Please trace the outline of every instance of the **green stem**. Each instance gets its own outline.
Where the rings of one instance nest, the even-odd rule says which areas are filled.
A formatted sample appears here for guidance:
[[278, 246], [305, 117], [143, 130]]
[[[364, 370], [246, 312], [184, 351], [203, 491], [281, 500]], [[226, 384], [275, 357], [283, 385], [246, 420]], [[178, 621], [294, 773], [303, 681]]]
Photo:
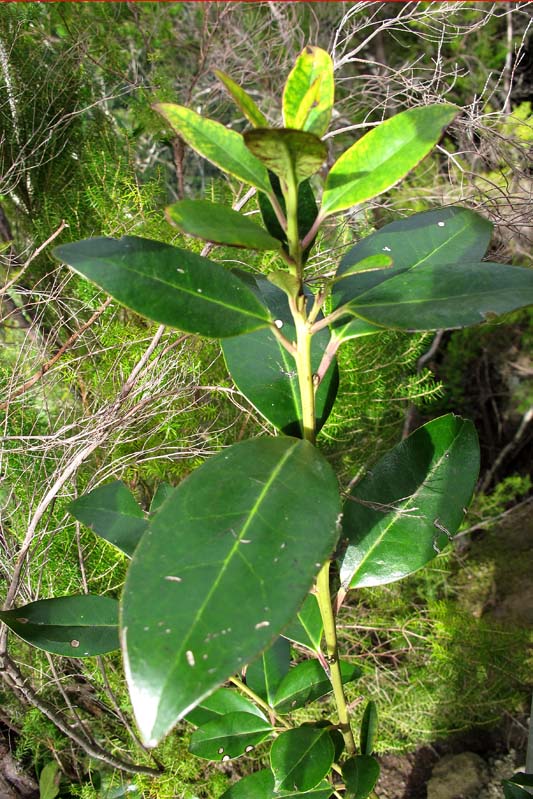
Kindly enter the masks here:
[[327, 658], [330, 668], [330, 676], [339, 719], [339, 725], [345, 741], [346, 750], [349, 755], [355, 754], [356, 748], [352, 730], [350, 725], [349, 716], [343, 685], [338, 654], [338, 646], [335, 619], [332, 607], [329, 583], [330, 561], [327, 561], [321, 569], [316, 581], [317, 597], [324, 627], [324, 635], [326, 644]]
[[312, 338], [309, 332], [308, 325], [302, 313], [295, 317], [297, 340], [296, 362], [302, 410], [302, 417], [301, 422], [303, 438], [314, 444], [316, 437], [315, 394], [311, 357], [311, 344]]
[[278, 715], [272, 707], [236, 676], [234, 676], [229, 678], [229, 682], [236, 686], [242, 693], [246, 695], [263, 710], [267, 713], [269, 717], [273, 717], [279, 724], [287, 729], [292, 729], [291, 725], [284, 719]]
[[302, 279], [301, 257], [302, 253], [298, 227], [298, 186], [294, 175], [291, 175], [287, 181], [285, 198], [286, 202], [287, 218], [287, 237], [289, 248], [289, 253], [296, 265], [297, 269], [297, 276]]

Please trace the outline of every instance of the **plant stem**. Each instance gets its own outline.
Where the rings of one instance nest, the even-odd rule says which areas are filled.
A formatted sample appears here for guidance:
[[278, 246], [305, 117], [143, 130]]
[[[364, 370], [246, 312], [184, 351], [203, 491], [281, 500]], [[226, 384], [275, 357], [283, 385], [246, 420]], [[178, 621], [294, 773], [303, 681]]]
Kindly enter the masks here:
[[236, 686], [240, 691], [246, 695], [263, 710], [267, 713], [269, 717], [273, 717], [279, 724], [287, 729], [292, 729], [291, 725], [284, 719], [277, 714], [273, 708], [250, 688], [241, 680], [237, 677], [234, 676], [229, 678], [229, 682]]
[[311, 357], [311, 337], [307, 323], [302, 313], [295, 317], [297, 341], [296, 361], [302, 411], [301, 425], [303, 438], [314, 444], [316, 437], [315, 394]]
[[346, 750], [349, 755], [354, 755], [356, 748], [353, 733], [350, 725], [348, 709], [344, 692], [338, 654], [338, 646], [335, 619], [331, 603], [329, 582], [330, 564], [329, 559], [322, 567], [316, 580], [317, 598], [324, 627], [324, 635], [326, 643], [327, 657], [330, 668], [330, 676], [339, 719], [339, 723], [345, 742]]

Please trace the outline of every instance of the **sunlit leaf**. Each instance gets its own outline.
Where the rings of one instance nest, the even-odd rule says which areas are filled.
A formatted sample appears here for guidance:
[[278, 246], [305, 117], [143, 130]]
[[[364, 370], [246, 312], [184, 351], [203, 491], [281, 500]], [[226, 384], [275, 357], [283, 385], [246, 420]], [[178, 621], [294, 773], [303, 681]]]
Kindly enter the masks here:
[[411, 574], [431, 560], [457, 530], [464, 516], [464, 509], [470, 502], [479, 471], [479, 448], [475, 429], [471, 422], [450, 414], [434, 420], [421, 427], [385, 454], [365, 477], [354, 486], [343, 508], [343, 535], [349, 542], [342, 559], [340, 573], [343, 585], [354, 588], [389, 583]]
[[186, 717], [189, 722], [197, 726], [203, 725], [210, 721], [230, 713], [244, 713], [256, 715], [263, 719], [266, 718], [261, 710], [250, 700], [243, 696], [238, 690], [224, 687], [218, 689], [213, 693], [201, 701]]
[[327, 729], [313, 726], [301, 726], [301, 727], [284, 731], [274, 740], [271, 750], [271, 766], [275, 782], [275, 792], [294, 791], [304, 792], [315, 788], [329, 772], [334, 759], [334, 745]]
[[118, 633], [118, 602], [110, 597], [86, 594], [59, 597], [36, 601], [9, 611], [0, 611], [0, 620], [21, 638], [31, 645], [52, 653], [76, 658], [103, 654], [119, 648]]
[[290, 644], [285, 638], [281, 637], [274, 641], [272, 645], [262, 652], [260, 656], [247, 667], [246, 674], [246, 684], [258, 695], [267, 701], [270, 705], [274, 704], [274, 699], [278, 686], [290, 669]]
[[333, 63], [329, 54], [318, 47], [307, 45], [299, 56], [292, 71], [289, 75], [283, 93], [283, 115], [285, 127], [301, 128], [321, 137], [327, 130], [331, 116], [334, 99], [334, 84]]
[[378, 717], [377, 712], [377, 707], [375, 701], [369, 700], [364, 711], [360, 729], [360, 747], [362, 755], [371, 755], [374, 749], [374, 744], [377, 732]]
[[[274, 707], [278, 713], [289, 713], [323, 696], [333, 690], [330, 680], [318, 660], [312, 659], [298, 664], [288, 672], [278, 687], [274, 701]], [[340, 660], [340, 667], [343, 684], [359, 678], [363, 672], [359, 666]]]
[[223, 84], [238, 107], [251, 124], [255, 127], [268, 127], [268, 121], [247, 92], [227, 75], [221, 71], [215, 68], [214, 73]]
[[167, 219], [180, 230], [187, 234], [204, 240], [227, 245], [257, 250], [276, 250], [281, 248], [281, 242], [272, 236], [248, 217], [228, 207], [205, 200], [181, 200], [166, 208]]
[[283, 634], [286, 638], [309, 648], [314, 651], [319, 651], [322, 637], [323, 628], [323, 624], [317, 599], [314, 594], [309, 594], [294, 620], [283, 630]]
[[303, 797], [309, 799], [328, 799], [332, 794], [332, 785], [326, 780], [322, 781], [314, 788], [310, 791], [303, 792], [291, 790], [280, 794], [274, 793], [274, 777], [271, 770], [264, 769], [245, 777], [232, 785], [219, 799], [274, 799], [275, 796], [285, 799], [293, 799], [296, 797]]
[[293, 177], [297, 185], [317, 172], [327, 157], [327, 147], [321, 140], [312, 134], [302, 131], [284, 128], [280, 129], [266, 129], [262, 128], [246, 132], [244, 136], [245, 144], [258, 159], [286, 185]]
[[365, 799], [370, 796], [377, 782], [380, 772], [380, 766], [374, 757], [362, 754], [351, 758], [343, 764], [342, 770], [343, 776], [346, 786], [346, 799]]
[[220, 761], [234, 758], [251, 751], [258, 744], [268, 738], [272, 731], [270, 723], [254, 714], [239, 712], [235, 712], [213, 719], [197, 729], [191, 736], [189, 751], [197, 756], [214, 761]]

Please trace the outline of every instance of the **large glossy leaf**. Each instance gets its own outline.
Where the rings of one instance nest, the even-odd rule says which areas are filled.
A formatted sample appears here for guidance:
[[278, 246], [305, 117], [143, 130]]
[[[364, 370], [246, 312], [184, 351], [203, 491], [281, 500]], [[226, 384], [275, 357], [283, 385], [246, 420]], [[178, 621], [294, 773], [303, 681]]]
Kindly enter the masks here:
[[314, 594], [309, 594], [303, 604], [294, 620], [283, 630], [283, 635], [290, 640], [303, 645], [314, 651], [319, 651], [323, 630], [323, 624], [317, 599]]
[[[263, 416], [280, 430], [289, 435], [300, 436], [301, 404], [295, 360], [269, 329], [234, 339], [227, 339], [221, 344], [228, 369], [236, 385]], [[263, 277], [242, 273], [238, 273], [269, 309], [278, 327], [289, 341], [295, 341], [296, 333], [285, 293]], [[338, 365], [333, 361], [316, 392], [316, 407], [317, 429], [321, 429], [328, 417], [334, 402], [338, 387]], [[330, 337], [329, 331], [324, 329], [312, 337], [312, 367], [317, 370]]]
[[147, 527], [148, 523], [142, 510], [131, 493], [122, 481], [115, 482], [103, 485], [80, 497], [69, 505], [68, 510], [76, 519], [91, 529], [99, 536], [110, 542], [131, 558], [133, 553]]
[[334, 163], [327, 177], [322, 200], [321, 217], [349, 208], [379, 195], [392, 187], [408, 174], [435, 146], [446, 127], [458, 113], [457, 107], [449, 104], [434, 104], [404, 111], [385, 121], [364, 135]]
[[533, 304], [533, 270], [496, 263], [482, 262], [474, 263], [425, 265], [382, 282], [379, 286], [359, 296], [347, 306], [348, 310], [364, 320], [383, 327], [415, 331], [420, 331], [457, 328], [477, 324], [500, 314]]
[[244, 140], [247, 147], [259, 160], [285, 184], [294, 179], [297, 185], [318, 171], [327, 157], [327, 146], [321, 140], [311, 133], [287, 128], [275, 129], [261, 128], [244, 133]]
[[197, 726], [205, 725], [208, 722], [230, 713], [243, 713], [256, 715], [263, 719], [264, 715], [258, 707], [235, 689], [225, 688], [220, 688], [203, 700], [186, 717], [189, 722]]
[[[318, 213], [318, 209], [313, 191], [308, 180], [304, 180], [298, 187], [298, 224], [299, 236], [302, 240], [313, 225]], [[264, 224], [268, 231], [282, 242], [283, 248], [288, 253], [287, 236], [280, 224], [268, 197], [262, 193], [258, 193], [258, 201]], [[286, 206], [279, 180], [273, 172], [269, 173], [273, 191], [283, 212], [286, 213]], [[314, 238], [303, 254], [303, 262], [305, 263], [313, 244]]]
[[[332, 689], [331, 683], [319, 661], [314, 659], [302, 662], [290, 670], [278, 687], [274, 701], [274, 707], [278, 713], [289, 713], [296, 709], [329, 693]], [[359, 678], [362, 673], [361, 667], [341, 660], [340, 666], [343, 683], [347, 683]]]
[[232, 273], [218, 264], [191, 252], [155, 241], [134, 237], [125, 237], [121, 239], [95, 238], [56, 247], [53, 253], [83, 276], [95, 283], [120, 302], [135, 311], [153, 320], [185, 331], [218, 338], [237, 335], [269, 325], [269, 312], [248, 288]]
[[360, 730], [360, 747], [362, 755], [371, 755], [374, 750], [374, 744], [377, 732], [377, 727], [378, 719], [376, 703], [371, 699], [367, 704], [362, 718]]
[[267, 172], [263, 164], [248, 150], [240, 133], [227, 128], [215, 121], [205, 118], [188, 108], [176, 104], [160, 103], [153, 108], [160, 113], [177, 133], [198, 153], [224, 171], [268, 194], [271, 190]]
[[136, 718], [144, 740], [154, 746], [166, 732], [223, 681], [253, 659], [273, 641], [298, 610], [322, 562], [329, 556], [337, 538], [336, 520], [339, 509], [337, 481], [328, 463], [310, 443], [286, 437], [250, 440], [231, 446], [206, 462], [181, 483], [156, 514], [133, 557], [123, 594], [121, 625], [126, 671]]
[[258, 250], [276, 250], [281, 248], [281, 242], [272, 236], [248, 217], [228, 207], [205, 200], [181, 200], [165, 209], [168, 221], [187, 234], [205, 240], [233, 246]]
[[272, 705], [278, 686], [290, 669], [290, 644], [285, 638], [280, 637], [255, 660], [248, 667], [246, 671], [246, 683], [253, 691]]
[[274, 799], [274, 797], [283, 797], [283, 799], [292, 799], [295, 797], [307, 797], [307, 799], [328, 799], [332, 794], [332, 785], [326, 780], [322, 781], [310, 791], [303, 792], [297, 791], [291, 791], [281, 793], [283, 794], [274, 793], [274, 776], [271, 770], [265, 769], [245, 777], [232, 785], [219, 799]]
[[531, 793], [527, 790], [511, 782], [507, 781], [502, 781], [503, 790], [505, 799], [530, 799]]
[[349, 542], [341, 563], [341, 581], [347, 588], [385, 584], [405, 577], [428, 563], [457, 530], [472, 496], [479, 469], [479, 450], [475, 428], [470, 422], [450, 414], [432, 421], [417, 430], [387, 453], [352, 490], [343, 508], [343, 534]]
[[0, 620], [21, 638], [33, 646], [55, 654], [64, 655], [77, 658], [102, 654], [119, 648], [118, 633], [118, 603], [115, 599], [103, 596], [85, 594], [60, 597], [36, 601], [9, 611], [0, 611]]
[[380, 772], [380, 768], [379, 764], [374, 757], [362, 754], [351, 758], [343, 764], [342, 771], [346, 787], [346, 799], [367, 799], [373, 791], [379, 777]]
[[222, 71], [215, 69], [214, 73], [223, 84], [238, 107], [251, 124], [255, 127], [268, 127], [268, 121], [247, 92], [227, 75]]
[[[449, 207], [420, 213], [391, 223], [359, 242], [343, 257], [338, 270], [332, 296], [332, 307], [336, 309], [364, 295], [382, 283], [402, 273], [414, 271], [423, 266], [478, 261], [482, 259], [490, 243], [492, 224], [474, 212], [460, 207]], [[378, 332], [381, 328], [359, 319], [350, 320], [345, 317], [335, 325], [335, 335], [342, 340]], [[349, 274], [354, 265], [378, 255], [389, 255], [393, 261], [393, 268], [356, 274], [339, 280], [342, 275]]]
[[302, 128], [320, 137], [327, 131], [331, 116], [334, 99], [334, 84], [333, 63], [329, 54], [320, 48], [312, 46], [306, 46], [299, 56], [292, 71], [289, 75], [283, 91], [283, 116], [286, 127]]
[[308, 791], [316, 787], [328, 773], [334, 760], [334, 745], [328, 730], [322, 727], [302, 726], [281, 733], [272, 744], [271, 753], [271, 766], [275, 782], [275, 791], [280, 792], [293, 790], [301, 792]]
[[265, 740], [273, 732], [270, 723], [256, 715], [242, 712], [233, 712], [210, 721], [196, 730], [191, 737], [189, 751], [197, 756], [214, 761], [220, 761], [238, 757], [245, 753], [250, 752], [258, 744]]

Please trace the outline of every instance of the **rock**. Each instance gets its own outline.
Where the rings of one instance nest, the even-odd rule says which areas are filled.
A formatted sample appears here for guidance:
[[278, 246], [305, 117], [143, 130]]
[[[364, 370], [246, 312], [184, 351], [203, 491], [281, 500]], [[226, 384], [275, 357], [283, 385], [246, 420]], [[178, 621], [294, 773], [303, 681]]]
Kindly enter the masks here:
[[448, 755], [442, 758], [435, 766], [427, 787], [427, 799], [477, 799], [488, 778], [488, 771], [485, 761], [477, 754], [470, 752], [466, 752], [456, 755]]

